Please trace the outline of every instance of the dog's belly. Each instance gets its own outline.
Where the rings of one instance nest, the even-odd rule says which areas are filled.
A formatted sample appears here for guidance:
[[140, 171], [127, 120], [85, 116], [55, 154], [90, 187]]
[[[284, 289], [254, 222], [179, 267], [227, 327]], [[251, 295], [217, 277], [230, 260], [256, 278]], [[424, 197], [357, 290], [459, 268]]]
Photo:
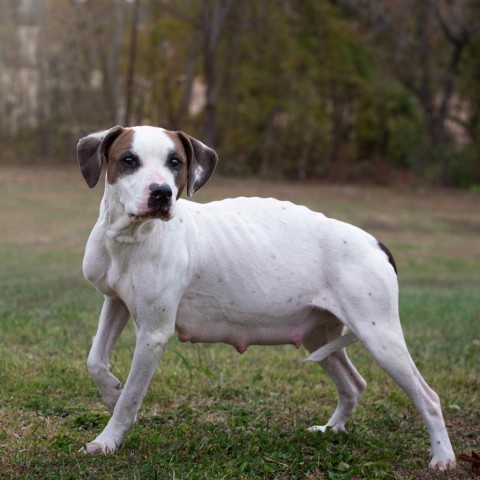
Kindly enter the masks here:
[[196, 260], [192, 280], [179, 305], [176, 321], [176, 326], [180, 341], [203, 342], [222, 342], [234, 345], [242, 353], [250, 344], [267, 345], [293, 344], [299, 347], [314, 328], [325, 319], [332, 318], [316, 308], [321, 306], [313, 300], [321, 294], [329, 297], [329, 286], [324, 274], [325, 265], [336, 252], [337, 245], [333, 250], [319, 248], [319, 244], [329, 227], [323, 228], [325, 217], [302, 207], [269, 199], [263, 201], [244, 199], [238, 199], [220, 202], [199, 208], [195, 218], [200, 232], [195, 243]]
[[232, 299], [221, 303], [211, 297], [188, 295], [182, 300], [178, 310], [176, 322], [176, 328], [180, 342], [225, 343], [233, 345], [239, 353], [243, 353], [249, 345], [270, 345], [293, 344], [298, 348], [313, 329], [328, 319], [324, 312], [314, 309], [310, 306], [301, 304], [282, 309], [272, 304], [268, 315], [265, 311], [258, 313], [238, 305]]

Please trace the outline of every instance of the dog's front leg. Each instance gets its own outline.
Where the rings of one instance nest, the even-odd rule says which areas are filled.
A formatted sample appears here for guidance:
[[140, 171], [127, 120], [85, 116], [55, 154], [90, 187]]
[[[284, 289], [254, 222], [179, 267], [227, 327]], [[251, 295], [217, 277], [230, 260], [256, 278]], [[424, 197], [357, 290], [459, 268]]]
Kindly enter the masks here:
[[121, 382], [111, 373], [109, 363], [109, 357], [115, 343], [122, 332], [130, 316], [129, 312], [123, 301], [115, 297], [105, 297], [97, 331], [87, 361], [87, 367], [90, 374], [95, 382], [103, 400], [111, 414], [121, 393]]
[[87, 452], [91, 454], [100, 453], [108, 454], [115, 451], [134, 422], [151, 379], [157, 367], [162, 354], [167, 344], [174, 334], [174, 321], [168, 326], [148, 321], [146, 322], [137, 322], [137, 340], [131, 367], [126, 384], [115, 407], [111, 418], [102, 433], [93, 441], [87, 444]]

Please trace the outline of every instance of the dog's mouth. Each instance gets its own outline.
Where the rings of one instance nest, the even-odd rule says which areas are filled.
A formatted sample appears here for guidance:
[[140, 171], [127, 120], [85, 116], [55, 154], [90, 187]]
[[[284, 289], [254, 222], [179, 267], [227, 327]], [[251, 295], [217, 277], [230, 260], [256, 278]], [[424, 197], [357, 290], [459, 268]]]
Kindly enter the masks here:
[[167, 205], [165, 206], [157, 207], [149, 209], [147, 212], [136, 214], [133, 213], [129, 214], [130, 219], [134, 221], [144, 221], [148, 220], [157, 219], [164, 221], [172, 220], [173, 216], [172, 205]]

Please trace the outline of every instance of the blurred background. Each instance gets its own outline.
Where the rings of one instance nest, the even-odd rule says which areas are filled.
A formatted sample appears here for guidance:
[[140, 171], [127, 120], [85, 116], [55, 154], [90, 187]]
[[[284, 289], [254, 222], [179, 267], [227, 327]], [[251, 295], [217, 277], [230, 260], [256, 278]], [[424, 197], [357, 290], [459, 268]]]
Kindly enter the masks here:
[[[390, 247], [399, 268], [401, 318], [409, 348], [424, 377], [439, 394], [456, 454], [480, 452], [480, 241], [480, 0], [0, 0], [0, 452], [0, 478], [57, 478], [306, 479], [382, 478], [439, 480], [439, 474], [427, 471], [429, 439], [410, 402], [358, 344], [348, 350], [369, 385], [346, 436], [311, 436], [305, 428], [327, 421], [335, 403], [335, 388], [329, 378], [301, 361], [306, 353], [290, 346], [252, 347], [241, 357], [230, 345], [182, 344], [173, 339], [151, 384], [138, 420], [118, 454], [108, 459], [84, 456], [78, 449], [101, 431], [109, 417], [85, 366], [103, 297], [82, 277], [82, 258], [87, 238], [96, 219], [103, 188], [89, 190], [78, 169], [75, 150], [79, 137], [117, 125], [151, 124], [185, 131], [215, 148], [220, 154], [219, 171], [193, 201], [206, 202], [232, 196], [269, 196], [292, 201], [363, 228]], [[131, 321], [111, 356], [113, 369], [122, 381], [127, 378], [134, 346], [134, 329]], [[473, 467], [466, 463], [455, 472], [455, 479], [473, 479]]]
[[79, 136], [115, 125], [151, 124], [186, 131], [218, 150], [221, 157], [220, 172], [228, 175], [279, 178], [292, 180], [365, 181], [381, 184], [423, 182], [433, 185], [477, 188], [480, 183], [480, 0], [17, 0], [0, 0], [0, 138], [3, 164], [70, 163]]

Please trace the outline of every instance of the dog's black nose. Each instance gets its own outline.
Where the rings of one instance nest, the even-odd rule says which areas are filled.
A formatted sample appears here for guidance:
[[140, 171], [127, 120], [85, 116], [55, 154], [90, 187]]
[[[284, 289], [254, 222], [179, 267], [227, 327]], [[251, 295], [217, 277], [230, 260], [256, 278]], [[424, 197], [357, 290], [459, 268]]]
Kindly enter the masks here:
[[150, 194], [150, 198], [160, 203], [167, 202], [171, 199], [172, 195], [172, 191], [170, 186], [166, 184], [160, 185], [156, 183], [152, 183], [149, 187]]

